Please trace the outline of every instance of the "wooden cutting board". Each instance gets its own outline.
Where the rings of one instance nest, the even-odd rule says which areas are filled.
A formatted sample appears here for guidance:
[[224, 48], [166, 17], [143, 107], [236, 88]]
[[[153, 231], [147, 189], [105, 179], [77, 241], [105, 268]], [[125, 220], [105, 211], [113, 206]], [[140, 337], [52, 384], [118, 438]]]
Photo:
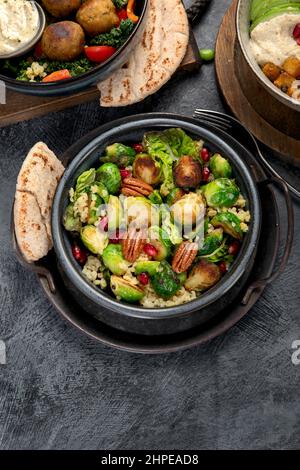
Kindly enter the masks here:
[[[98, 89], [93, 87], [74, 95], [46, 98], [25, 95], [8, 90], [6, 98], [7, 105], [0, 105], [0, 127], [41, 116], [51, 112], [59, 111], [82, 103], [99, 100], [100, 96]], [[179, 70], [191, 72], [196, 71], [201, 67], [201, 60], [199, 56], [199, 50], [194, 36], [192, 31], [190, 31], [190, 39], [186, 55], [179, 69]]]

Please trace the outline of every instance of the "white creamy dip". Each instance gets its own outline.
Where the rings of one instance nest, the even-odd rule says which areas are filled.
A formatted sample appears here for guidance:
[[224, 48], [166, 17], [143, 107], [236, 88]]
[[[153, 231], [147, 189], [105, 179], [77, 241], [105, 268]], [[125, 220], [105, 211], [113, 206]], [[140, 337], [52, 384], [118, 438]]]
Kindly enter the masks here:
[[296, 24], [300, 22], [300, 14], [285, 13], [285, 14], [272, 18], [268, 21], [258, 24], [251, 33], [251, 37], [250, 44], [252, 52], [259, 65], [263, 65], [268, 62], [272, 62], [280, 67], [288, 57], [294, 56], [300, 59], [300, 46], [298, 45], [293, 37], [293, 31]]
[[14, 52], [27, 43], [36, 35], [39, 27], [39, 14], [35, 5], [29, 1], [25, 0], [0, 0], [0, 54], [9, 54]]

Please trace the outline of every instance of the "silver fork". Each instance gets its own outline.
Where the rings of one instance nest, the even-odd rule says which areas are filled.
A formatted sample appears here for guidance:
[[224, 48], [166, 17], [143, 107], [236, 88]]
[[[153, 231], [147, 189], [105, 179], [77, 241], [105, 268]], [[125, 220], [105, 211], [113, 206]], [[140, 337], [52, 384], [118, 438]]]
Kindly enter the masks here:
[[277, 178], [285, 182], [290, 191], [294, 195], [298, 198], [300, 198], [300, 192], [293, 186], [285, 180], [272, 166], [265, 158], [261, 151], [258, 143], [254, 136], [250, 132], [246, 127], [241, 124], [238, 120], [226, 114], [219, 112], [211, 110], [199, 109], [194, 110], [194, 117], [203, 122], [210, 124], [219, 129], [226, 132], [231, 132], [235, 130], [242, 134], [248, 141], [255, 152], [259, 157], [264, 168]]

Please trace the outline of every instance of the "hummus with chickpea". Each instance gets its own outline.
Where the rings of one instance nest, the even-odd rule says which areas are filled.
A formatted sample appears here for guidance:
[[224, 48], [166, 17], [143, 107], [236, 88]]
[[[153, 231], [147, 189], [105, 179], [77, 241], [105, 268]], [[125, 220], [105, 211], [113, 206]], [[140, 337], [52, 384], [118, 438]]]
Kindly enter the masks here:
[[38, 11], [34, 3], [26, 0], [0, 0], [0, 55], [13, 53], [25, 45], [33, 39], [37, 32], [39, 27], [39, 16]]
[[273, 83], [277, 87], [294, 99], [300, 99], [300, 4], [299, 7], [299, 13], [286, 11], [276, 15], [265, 21], [259, 22], [252, 29], [250, 36], [250, 45], [253, 55], [265, 74]]

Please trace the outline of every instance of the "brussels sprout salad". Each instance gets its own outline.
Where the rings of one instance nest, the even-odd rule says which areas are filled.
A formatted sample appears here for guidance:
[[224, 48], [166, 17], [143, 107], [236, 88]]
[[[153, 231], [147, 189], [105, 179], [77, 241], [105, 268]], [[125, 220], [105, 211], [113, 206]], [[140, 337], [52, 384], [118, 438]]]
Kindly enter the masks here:
[[172, 307], [193, 300], [216, 284], [228, 272], [239, 251], [251, 217], [247, 204], [235, 180], [230, 162], [223, 156], [210, 150], [203, 141], [193, 139], [181, 129], [171, 128], [164, 131], [146, 133], [140, 143], [115, 143], [109, 145], [99, 159], [99, 165], [84, 172], [78, 177], [76, 184], [70, 191], [68, 205], [65, 212], [63, 223], [70, 236], [73, 256], [81, 267], [83, 276], [94, 285], [124, 302], [139, 304], [148, 308]]

